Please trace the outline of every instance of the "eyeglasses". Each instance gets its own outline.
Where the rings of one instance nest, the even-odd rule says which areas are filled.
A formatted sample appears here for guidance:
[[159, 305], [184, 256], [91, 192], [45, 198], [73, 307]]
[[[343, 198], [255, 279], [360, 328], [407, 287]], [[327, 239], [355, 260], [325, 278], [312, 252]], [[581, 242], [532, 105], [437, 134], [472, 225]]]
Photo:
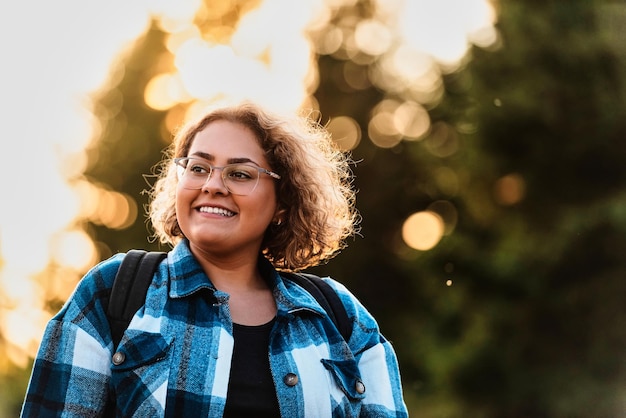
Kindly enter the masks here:
[[263, 173], [268, 175], [275, 179], [281, 179], [280, 175], [260, 167], [248, 164], [240, 163], [231, 164], [221, 167], [213, 166], [203, 159], [187, 157], [173, 159], [177, 167], [178, 180], [185, 189], [197, 190], [202, 188], [210, 178], [214, 170], [221, 170], [223, 183], [226, 188], [231, 194], [238, 195], [248, 195], [252, 193], [258, 184], [260, 176]]

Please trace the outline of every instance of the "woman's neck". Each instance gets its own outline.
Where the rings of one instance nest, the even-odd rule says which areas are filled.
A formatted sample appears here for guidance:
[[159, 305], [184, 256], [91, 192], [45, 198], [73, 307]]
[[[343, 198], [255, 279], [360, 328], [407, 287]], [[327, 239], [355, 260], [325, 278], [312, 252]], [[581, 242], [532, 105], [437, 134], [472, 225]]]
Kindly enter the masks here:
[[229, 305], [232, 321], [242, 325], [261, 325], [270, 321], [275, 317], [277, 309], [272, 291], [258, 269], [258, 253], [253, 256], [241, 254], [229, 258], [219, 257], [214, 257], [191, 246], [192, 252], [198, 261], [216, 289], [229, 294]]

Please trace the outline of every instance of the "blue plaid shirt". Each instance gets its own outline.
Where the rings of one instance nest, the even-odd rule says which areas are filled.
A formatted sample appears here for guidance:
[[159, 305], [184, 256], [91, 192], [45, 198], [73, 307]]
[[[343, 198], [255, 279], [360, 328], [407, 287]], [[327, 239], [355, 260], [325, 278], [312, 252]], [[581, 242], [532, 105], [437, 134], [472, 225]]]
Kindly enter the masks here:
[[[111, 389], [116, 392], [118, 417], [170, 417], [190, 416], [222, 417], [225, 405], [233, 346], [233, 328], [228, 306], [228, 294], [215, 289], [190, 251], [186, 241], [181, 241], [161, 264], [148, 291], [146, 305], [135, 314], [118, 347], [117, 361], [112, 361], [114, 350], [105, 311], [113, 279], [123, 257], [121, 253], [97, 265], [87, 273], [63, 308], [48, 324], [34, 366], [22, 411], [22, 417], [94, 417], [102, 415]], [[353, 332], [348, 344], [343, 339], [314, 298], [294, 283], [284, 279], [262, 258], [261, 265], [272, 286], [277, 306], [277, 316], [270, 338], [270, 365], [282, 417], [408, 417], [403, 399], [397, 359], [391, 344], [381, 335], [373, 317], [344, 286], [329, 278], [325, 278], [339, 294], [353, 323]]]

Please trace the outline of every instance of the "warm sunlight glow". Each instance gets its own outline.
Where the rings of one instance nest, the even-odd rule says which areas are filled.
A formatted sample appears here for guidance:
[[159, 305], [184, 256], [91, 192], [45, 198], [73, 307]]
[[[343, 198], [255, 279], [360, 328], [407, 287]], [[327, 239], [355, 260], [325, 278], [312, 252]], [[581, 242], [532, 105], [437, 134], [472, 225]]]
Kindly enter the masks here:
[[138, 209], [134, 200], [129, 196], [116, 192], [101, 190], [99, 197], [99, 204], [96, 218], [101, 224], [113, 229], [123, 229], [135, 221], [138, 213]]
[[483, 0], [406, 0], [403, 12], [398, 14], [401, 35], [408, 45], [417, 50], [426, 52], [438, 62], [446, 65], [455, 66], [465, 54], [470, 41], [470, 37], [485, 27], [489, 27], [493, 24], [494, 14], [490, 5]]
[[176, 74], [161, 74], [154, 77], [147, 85], [144, 95], [144, 99], [147, 105], [157, 110], [166, 110], [180, 103], [187, 101], [191, 98], [186, 92], [178, 75]]
[[98, 261], [95, 247], [93, 242], [89, 236], [82, 230], [74, 230], [72, 231], [66, 231], [52, 238], [52, 247], [51, 254], [54, 260], [57, 264], [69, 267], [77, 271], [85, 271], [92, 267], [93, 263]]
[[5, 353], [12, 362], [17, 365], [26, 368], [29, 357], [34, 357], [43, 330], [49, 317], [45, 312], [33, 308], [37, 303], [41, 304], [42, 301], [36, 300], [29, 303], [29, 298], [21, 300], [19, 306], [12, 310], [7, 311], [4, 317], [0, 319], [0, 328], [3, 334], [8, 337], [7, 349]]
[[394, 112], [394, 124], [397, 130], [407, 139], [419, 140], [430, 130], [430, 117], [426, 109], [418, 103], [408, 101], [399, 105]]
[[[54, 282], [51, 266], [53, 262], [67, 263], [82, 270], [94, 260], [93, 245], [83, 232], [71, 232], [80, 212], [81, 198], [69, 185], [70, 176], [79, 176], [85, 160], [78, 156], [88, 144], [94, 129], [92, 116], [85, 106], [85, 94], [98, 88], [107, 77], [112, 60], [146, 29], [149, 17], [144, 1], [130, 2], [115, 0], [99, 3], [70, 0], [1, 2], [0, 15], [11, 17], [3, 20], [0, 39], [4, 65], [0, 82], [0, 104], [9, 122], [3, 125], [4, 135], [18, 152], [6, 152], [0, 165], [3, 199], [0, 209], [0, 320], [0, 355], [22, 365], [33, 355], [46, 322], [52, 313], [47, 309], [43, 286], [47, 282], [35, 279], [39, 274]], [[80, 276], [77, 270], [65, 276], [72, 288]]]
[[392, 45], [392, 34], [389, 28], [381, 22], [371, 19], [369, 20], [364, 20], [357, 25], [355, 32], [355, 38], [356, 46], [362, 51], [371, 55], [380, 55], [386, 52]]
[[[267, 0], [243, 14], [227, 40], [219, 42], [224, 36], [222, 28], [216, 28], [217, 33], [212, 36], [198, 30], [189, 29], [190, 22], [184, 31], [171, 34], [167, 44], [174, 57], [175, 70], [180, 78], [175, 80], [192, 99], [209, 104], [218, 101], [236, 101], [248, 99], [256, 101], [276, 110], [285, 111], [297, 109], [307, 100], [307, 96], [316, 85], [309, 85], [317, 79], [312, 75], [315, 59], [310, 41], [305, 36], [304, 29], [313, 22], [318, 23], [325, 11], [322, 0], [294, 2], [282, 0]], [[145, 93], [149, 106], [162, 110], [169, 108], [182, 101], [190, 101], [180, 91], [178, 84], [172, 85], [172, 81], [156, 78]], [[276, 16], [290, 16], [276, 26]]]

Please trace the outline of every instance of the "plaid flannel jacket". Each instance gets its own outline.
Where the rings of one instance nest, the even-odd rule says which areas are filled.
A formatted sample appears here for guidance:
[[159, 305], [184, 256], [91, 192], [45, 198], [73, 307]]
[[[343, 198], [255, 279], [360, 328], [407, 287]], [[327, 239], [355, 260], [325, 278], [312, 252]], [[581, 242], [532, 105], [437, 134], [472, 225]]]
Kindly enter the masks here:
[[[35, 362], [22, 411], [22, 417], [97, 417], [103, 414], [111, 390], [115, 392], [117, 415], [126, 417], [223, 416], [233, 347], [232, 326], [228, 306], [228, 295], [215, 289], [190, 251], [187, 241], [181, 241], [161, 264], [148, 291], [146, 305], [136, 313], [123, 337], [115, 357], [105, 310], [113, 280], [124, 254], [118, 254], [92, 268], [81, 281], [62, 309], [48, 324]], [[283, 279], [263, 257], [260, 264], [273, 289], [278, 311], [270, 339], [270, 364], [282, 417], [408, 417], [403, 398], [397, 359], [391, 345], [381, 334], [373, 317], [345, 287], [332, 279], [326, 278], [338, 292], [353, 323], [353, 333], [347, 344], [315, 299], [294, 283]]]

